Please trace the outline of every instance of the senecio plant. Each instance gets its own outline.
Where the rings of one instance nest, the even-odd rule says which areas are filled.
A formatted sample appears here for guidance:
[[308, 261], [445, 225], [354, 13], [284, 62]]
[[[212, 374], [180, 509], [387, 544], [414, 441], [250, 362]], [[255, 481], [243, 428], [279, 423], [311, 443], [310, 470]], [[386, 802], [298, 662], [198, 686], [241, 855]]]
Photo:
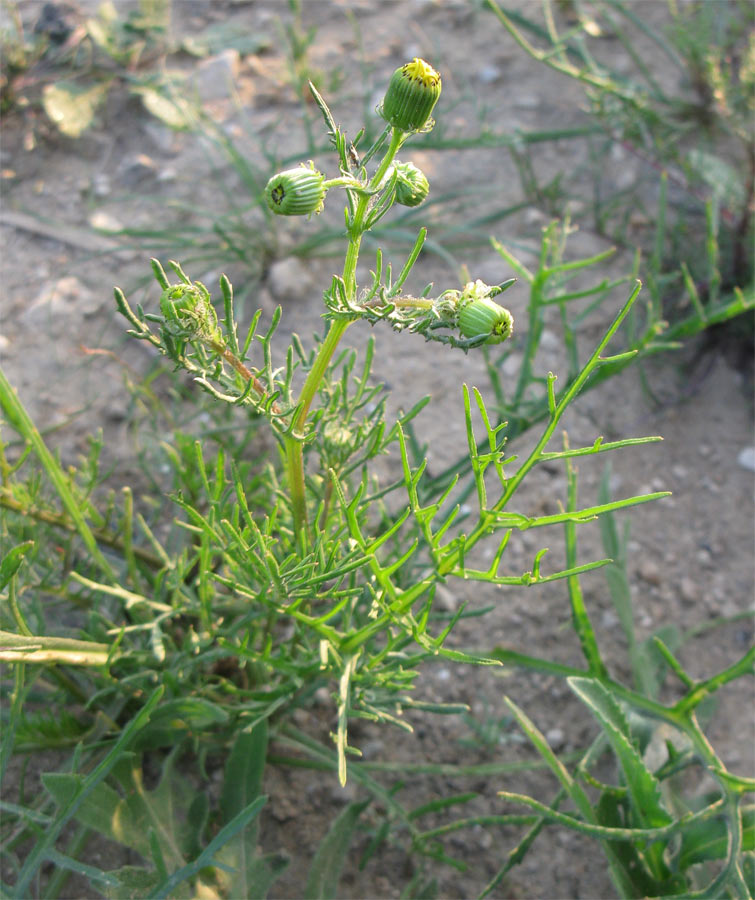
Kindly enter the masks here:
[[[459, 290], [446, 290], [435, 298], [403, 294], [402, 288], [422, 248], [426, 233], [423, 229], [399, 277], [393, 282], [389, 267], [384, 279], [381, 253], [370, 285], [357, 285], [356, 270], [362, 238], [396, 203], [414, 208], [428, 196], [429, 184], [423, 173], [410, 162], [399, 162], [397, 154], [410, 136], [430, 130], [434, 123], [431, 114], [441, 94], [441, 76], [426, 61], [416, 58], [395, 71], [379, 111], [387, 125], [381, 137], [356, 165], [321, 95], [312, 87], [312, 92], [324, 116], [340, 161], [340, 175], [328, 180], [311, 162], [276, 174], [266, 183], [265, 199], [272, 212], [286, 216], [309, 216], [321, 212], [331, 190], [342, 189], [346, 195], [345, 224], [349, 241], [343, 269], [324, 294], [328, 332], [311, 363], [306, 363], [308, 375], [297, 397], [293, 393], [293, 353], [289, 354], [286, 379], [279, 383], [271, 370], [250, 370], [243, 360], [255, 336], [252, 328], [240, 352], [231, 318], [231, 287], [225, 280], [222, 285], [226, 308], [226, 333], [220, 330], [210, 295], [203, 283], [191, 283], [177, 265], [172, 266], [182, 281], [171, 285], [158, 263], [152, 263], [163, 291], [160, 302], [162, 316], [145, 316], [160, 325], [160, 337], [155, 337], [142, 322], [135, 319], [122, 296], [118, 294], [119, 307], [136, 327], [135, 335], [150, 340], [189, 372], [201, 371], [200, 383], [220, 398], [238, 404], [248, 403], [267, 415], [283, 442], [294, 529], [299, 549], [306, 552], [314, 542], [306, 489], [304, 447], [314, 439], [316, 426], [310, 419], [311, 408], [346, 329], [356, 321], [387, 322], [397, 331], [406, 330], [464, 350], [505, 340], [512, 335], [513, 319], [510, 312], [492, 299], [514, 283], [514, 278], [501, 285], [487, 285], [478, 279]], [[383, 156], [372, 175], [368, 175], [367, 164], [383, 149]], [[218, 390], [212, 382], [224, 384], [231, 392]], [[227, 383], [229, 374], [237, 392]], [[349, 443], [344, 424], [345, 444]]]
[[[438, 367], [445, 352], [505, 353], [514, 332], [512, 316], [498, 301], [514, 279], [492, 286], [477, 279], [431, 296], [430, 287], [416, 296], [404, 288], [426, 237], [423, 229], [395, 280], [380, 251], [367, 285], [356, 282], [362, 236], [396, 205], [419, 206], [429, 193], [428, 179], [413, 163], [396, 158], [413, 135], [429, 130], [441, 90], [440, 74], [416, 58], [394, 72], [380, 110], [387, 127], [359, 159], [360, 132], [351, 145], [314, 88], [339, 163], [331, 179], [309, 164], [278, 173], [266, 184], [265, 201], [276, 214], [308, 216], [344, 199], [346, 247], [343, 268], [323, 291], [325, 334], [308, 348], [294, 335], [282, 365], [274, 365], [272, 338], [282, 313], [278, 308], [266, 332], [258, 334], [259, 310], [240, 341], [231, 284], [221, 277], [221, 317], [207, 288], [171, 261], [174, 283], [155, 260], [160, 312], [134, 311], [118, 288], [115, 299], [134, 337], [149, 342], [211, 395], [219, 427], [200, 441], [178, 431], [164, 449], [172, 465], [175, 502], [183, 514], [169, 545], [135, 510], [127, 488], [122, 513], [96, 513], [90, 494], [95, 475], [66, 475], [0, 371], [0, 399], [6, 419], [46, 469], [64, 511], [40, 507], [39, 478], [12, 489], [12, 477], [30, 453], [13, 466], [1, 455], [2, 505], [19, 517], [19, 541], [0, 562], [0, 592], [6, 589], [0, 659], [17, 664], [0, 772], [16, 743], [76, 747], [70, 769], [42, 776], [47, 799], [34, 808], [11, 803], [10, 849], [34, 844], [2, 896], [28, 897], [45, 861], [87, 877], [109, 896], [264, 896], [286, 863], [280, 854], [259, 855], [257, 815], [266, 802], [260, 788], [271, 734], [277, 762], [336, 771], [342, 785], [351, 777], [368, 797], [347, 805], [316, 854], [305, 896], [332, 897], [357, 822], [375, 797], [386, 818], [375, 825], [362, 863], [392, 835], [423, 863], [403, 896], [434, 896], [434, 871], [440, 861], [465, 869], [443, 847], [442, 836], [466, 828], [524, 825], [528, 830], [480, 896], [488, 895], [549, 824], [565, 826], [598, 840], [621, 896], [750, 896], [754, 814], [742, 801], [754, 782], [728, 772], [696, 721], [696, 707], [719, 687], [752, 670], [754, 651], [704, 682], [691, 679], [660, 636], [648, 647], [635, 641], [626, 604], [621, 613], [637, 682], [633, 688], [612, 680], [580, 589], [580, 577], [612, 560], [579, 561], [577, 526], [601, 518], [609, 554], [620, 562], [622, 551], [610, 518], [614, 511], [663, 496], [661, 492], [579, 506], [574, 460], [658, 439], [636, 438], [548, 450], [564, 412], [581, 391], [622, 369], [638, 350], [604, 354], [639, 295], [638, 283], [585, 363], [580, 364], [571, 303], [587, 298], [592, 309], [616, 283], [570, 292], [562, 287], [573, 273], [604, 258], [564, 263], [557, 228], [545, 228], [537, 272], [530, 272], [498, 244], [502, 256], [531, 288], [521, 374], [508, 392], [489, 363], [495, 406], [488, 409], [478, 388], [463, 387], [468, 448], [458, 464], [430, 479], [413, 422], [428, 401], [420, 400], [393, 424], [386, 423], [383, 390], [368, 380], [375, 342], [368, 340], [360, 370], [356, 352], [338, 348], [352, 325], [382, 325], [438, 343]], [[500, 793], [490, 814], [423, 829], [422, 816], [447, 814], [482, 793], [443, 797], [408, 812], [400, 801], [401, 784], [387, 791], [349, 740], [349, 725], [356, 717], [412, 731], [412, 717], [423, 712], [463, 713], [465, 704], [425, 703], [411, 693], [419, 667], [437, 658], [464, 665], [516, 665], [562, 677], [599, 723], [599, 735], [572, 769], [557, 757], [531, 719], [508, 698], [509, 709], [561, 786], [548, 805], [522, 794]], [[450, 647], [456, 622], [479, 611], [437, 609], [437, 587], [453, 580], [489, 584], [492, 595], [563, 579], [584, 669], [497, 647]], [[67, 591], [87, 616], [86, 640], [38, 633], [45, 612], [33, 598], [52, 580], [29, 536], [23, 511], [38, 526], [56, 527], [89, 551], [67, 577]], [[147, 868], [100, 872], [55, 849], [63, 828], [75, 818], [84, 837], [91, 827], [139, 853]], [[58, 690], [68, 689], [92, 720], [35, 721], [22, 707], [35, 681], [24, 673], [35, 666], [84, 667], [76, 681], [54, 668]], [[533, 368], [546, 306], [559, 305], [570, 354], [566, 383], [557, 391], [555, 374], [536, 378]], [[173, 766], [176, 752], [224, 752], [225, 776], [218, 807], [186, 787]], [[566, 466], [567, 490], [559, 511], [537, 516], [517, 509], [522, 485], [535, 465]], [[563, 563], [546, 572], [541, 548], [527, 571], [513, 571], [505, 556], [513, 534], [556, 526], [565, 530]], [[324, 743], [292, 724], [291, 712], [321, 700], [323, 690], [333, 701], [332, 734]], [[671, 790], [674, 777], [696, 767], [708, 773], [711, 791], [688, 802]], [[249, 436], [268, 423], [279, 445], [282, 466], [249, 457]], [[154, 792], [144, 788], [138, 754], [172, 747]], [[541, 422], [543, 429], [526, 456], [506, 455], [505, 439]], [[682, 698], [667, 707], [657, 697], [662, 671], [674, 672], [684, 686]], [[646, 761], [658, 721], [675, 735], [661, 764]], [[400, 457], [397, 480], [387, 485], [376, 476], [373, 460], [392, 451]], [[592, 769], [611, 753], [615, 785], [596, 778]], [[529, 806], [527, 815], [506, 813], [503, 802]], [[245, 437], [228, 443], [230, 416]], [[636, 346], [652, 350], [655, 331], [650, 329]], [[492, 771], [460, 766], [459, 777]]]

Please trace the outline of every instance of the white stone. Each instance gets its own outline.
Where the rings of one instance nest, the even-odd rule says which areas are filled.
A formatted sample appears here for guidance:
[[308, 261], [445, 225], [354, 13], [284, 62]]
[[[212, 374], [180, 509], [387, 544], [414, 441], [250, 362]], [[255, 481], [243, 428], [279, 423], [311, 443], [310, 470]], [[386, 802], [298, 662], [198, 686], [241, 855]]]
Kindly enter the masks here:
[[517, 108], [528, 110], [533, 110], [539, 108], [541, 104], [540, 97], [534, 94], [528, 93], [518, 93], [513, 100], [513, 105]]
[[290, 257], [285, 259], [279, 260], [272, 264], [268, 272], [267, 285], [275, 301], [280, 304], [304, 300], [311, 293], [312, 279], [309, 268], [299, 259], [295, 257]]
[[480, 68], [477, 73], [477, 77], [480, 82], [485, 85], [491, 84], [501, 79], [503, 74], [500, 68], [492, 64], [488, 64]]
[[560, 347], [560, 343], [559, 339], [552, 331], [545, 329], [542, 333], [540, 343], [540, 347], [547, 352], [552, 352], [556, 350]]
[[91, 227], [99, 231], [112, 232], [119, 232], [123, 230], [123, 224], [113, 214], [100, 210], [93, 213], [89, 218], [89, 223]]
[[742, 449], [737, 457], [737, 462], [740, 467], [751, 471], [755, 471], [755, 447], [751, 446]]
[[502, 366], [502, 374], [508, 378], [513, 378], [519, 375], [522, 364], [522, 354], [513, 353], [506, 358]]
[[240, 60], [240, 56], [237, 50], [230, 48], [214, 56], [208, 58], [199, 65], [192, 79], [192, 83], [202, 101], [211, 101], [232, 97], [234, 84], [238, 74]]

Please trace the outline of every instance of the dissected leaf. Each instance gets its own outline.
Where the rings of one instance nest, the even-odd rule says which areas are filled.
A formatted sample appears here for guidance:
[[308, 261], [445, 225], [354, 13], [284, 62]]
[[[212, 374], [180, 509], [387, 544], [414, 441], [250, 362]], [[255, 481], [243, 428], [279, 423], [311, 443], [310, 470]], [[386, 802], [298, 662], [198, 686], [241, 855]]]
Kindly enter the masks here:
[[648, 827], [661, 827], [670, 823], [672, 818], [663, 806], [658, 782], [645, 765], [638, 751], [631, 741], [631, 735], [628, 723], [622, 709], [607, 690], [598, 681], [588, 678], [572, 677], [567, 680], [572, 689], [591, 710], [599, 721], [621, 765], [626, 781], [637, 825]]
[[[614, 868], [614, 877], [618, 876], [623, 896], [642, 897], [658, 896], [662, 891], [661, 886], [652, 876], [646, 866], [642, 855], [631, 841], [611, 841], [610, 846], [619, 869]], [[610, 827], [621, 827], [625, 824], [620, 805], [621, 801], [615, 795], [604, 791], [596, 805], [597, 819], [600, 824]]]

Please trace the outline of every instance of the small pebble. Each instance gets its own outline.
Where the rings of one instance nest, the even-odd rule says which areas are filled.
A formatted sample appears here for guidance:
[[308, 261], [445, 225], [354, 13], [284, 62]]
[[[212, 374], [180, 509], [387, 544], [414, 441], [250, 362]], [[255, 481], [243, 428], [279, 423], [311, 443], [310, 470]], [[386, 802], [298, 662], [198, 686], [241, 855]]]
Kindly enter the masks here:
[[639, 577], [641, 578], [649, 584], [656, 586], [660, 585], [662, 580], [662, 575], [658, 565], [650, 560], [645, 560], [640, 565], [638, 571]]
[[135, 156], [126, 157], [119, 169], [119, 177], [122, 184], [128, 188], [134, 188], [140, 185], [147, 180], [157, 175], [157, 167], [153, 159], [144, 153], [140, 153]]
[[75, 276], [67, 276], [44, 286], [22, 317], [26, 321], [39, 323], [59, 317], [78, 316], [92, 316], [101, 309], [105, 301], [105, 297], [90, 290]]
[[92, 177], [92, 188], [96, 197], [101, 198], [105, 197], [111, 194], [112, 189], [110, 179], [108, 175], [104, 173], [98, 173]]
[[109, 213], [100, 210], [93, 213], [88, 220], [91, 227], [99, 231], [112, 232], [119, 232], [123, 230], [123, 224], [116, 217]]
[[746, 447], [741, 450], [737, 457], [737, 462], [740, 467], [750, 471], [755, 471], [755, 447]]
[[564, 746], [566, 738], [562, 729], [556, 727], [548, 730], [545, 734], [546, 741], [553, 750], [559, 750]]
[[309, 294], [312, 284], [311, 269], [295, 256], [274, 262], [270, 267], [267, 279], [267, 285], [275, 301], [279, 303], [286, 303], [304, 300]]
[[508, 378], [512, 378], [518, 375], [521, 369], [522, 363], [522, 354], [513, 353], [504, 360], [501, 370], [503, 375]]
[[552, 331], [545, 329], [542, 333], [540, 343], [540, 347], [544, 350], [550, 352], [557, 350], [560, 346], [560, 340]]
[[446, 612], [452, 612], [456, 610], [459, 604], [456, 596], [453, 592], [443, 585], [438, 584], [436, 588], [434, 604], [439, 610]]
[[204, 60], [197, 68], [192, 79], [193, 86], [200, 98], [204, 102], [230, 98], [233, 94], [234, 85], [238, 75], [240, 63], [240, 55], [238, 50], [231, 48]]
[[502, 78], [502, 72], [500, 68], [494, 65], [486, 65], [478, 70], [477, 75], [478, 80], [483, 84], [486, 85], [494, 83]]
[[526, 210], [523, 215], [524, 220], [527, 225], [541, 225], [547, 221], [548, 217], [546, 213], [539, 209], [534, 207], [531, 207]]
[[527, 110], [534, 110], [540, 107], [541, 103], [540, 97], [534, 94], [522, 93], [518, 93], [513, 100], [513, 105], [517, 108]]
[[679, 587], [682, 600], [689, 605], [697, 604], [700, 600], [700, 590], [697, 582], [688, 576], [681, 579]]

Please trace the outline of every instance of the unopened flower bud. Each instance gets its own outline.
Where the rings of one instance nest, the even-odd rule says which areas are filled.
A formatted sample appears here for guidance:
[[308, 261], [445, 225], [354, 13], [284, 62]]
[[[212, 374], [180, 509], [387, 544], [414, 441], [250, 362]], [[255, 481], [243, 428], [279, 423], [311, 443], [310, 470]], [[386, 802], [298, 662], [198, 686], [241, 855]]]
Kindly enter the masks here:
[[163, 327], [167, 333], [179, 339], [187, 340], [200, 339], [218, 341], [222, 339], [218, 325], [216, 312], [212, 304], [210, 295], [204, 285], [199, 282], [192, 284], [183, 284], [173, 285], [164, 290], [160, 299], [160, 305], [164, 320]]
[[415, 57], [412, 61], [399, 68], [393, 73], [380, 110], [383, 117], [391, 126], [405, 132], [421, 131], [428, 123], [433, 109], [441, 93], [441, 78], [439, 73], [423, 60]]
[[323, 199], [326, 192], [324, 176], [310, 163], [310, 167], [304, 165], [278, 173], [269, 180], [265, 189], [265, 194], [269, 208], [275, 213], [281, 215], [307, 215], [320, 212], [323, 207]]
[[484, 343], [493, 344], [502, 342], [512, 335], [513, 327], [513, 318], [510, 311], [490, 299], [502, 291], [499, 286], [490, 286], [478, 279], [465, 285], [457, 304], [459, 330], [464, 337], [471, 338], [488, 335]]
[[484, 343], [493, 344], [502, 342], [510, 336], [513, 330], [513, 317], [508, 310], [488, 298], [474, 300], [465, 305], [459, 314], [459, 330], [464, 337], [471, 338], [484, 334], [488, 336]]
[[395, 170], [397, 177], [395, 189], [396, 200], [399, 204], [409, 207], [415, 207], [421, 204], [426, 198], [429, 192], [429, 183], [423, 172], [409, 161], [408, 163], [396, 163]]

